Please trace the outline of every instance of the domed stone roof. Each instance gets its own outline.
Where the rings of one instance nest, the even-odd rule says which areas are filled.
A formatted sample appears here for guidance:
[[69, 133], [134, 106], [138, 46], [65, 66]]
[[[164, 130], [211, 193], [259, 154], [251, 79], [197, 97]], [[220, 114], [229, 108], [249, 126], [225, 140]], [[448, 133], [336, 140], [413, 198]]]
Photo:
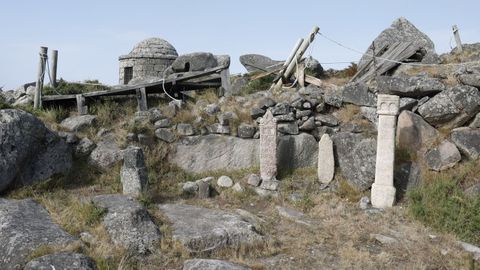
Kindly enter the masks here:
[[159, 38], [149, 38], [142, 41], [135, 46], [129, 54], [121, 57], [122, 58], [154, 58], [173, 59], [177, 58], [178, 54], [175, 48], [167, 41], [163, 39]]

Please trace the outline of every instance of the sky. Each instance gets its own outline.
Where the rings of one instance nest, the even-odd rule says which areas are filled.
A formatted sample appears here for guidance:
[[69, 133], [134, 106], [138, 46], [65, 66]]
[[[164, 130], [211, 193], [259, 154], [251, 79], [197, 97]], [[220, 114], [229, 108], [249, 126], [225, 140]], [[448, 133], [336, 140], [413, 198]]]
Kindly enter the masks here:
[[[70, 81], [81, 81], [89, 79], [97, 79], [106, 84], [113, 85], [118, 83], [118, 56], [129, 53], [136, 43], [150, 37], [160, 37], [170, 42], [180, 54], [205, 51], [215, 54], [227, 54], [231, 56], [231, 73], [246, 73], [238, 59], [241, 54], [256, 53], [265, 55], [277, 60], [286, 59], [298, 39], [306, 36], [316, 24], [322, 33], [350, 47], [364, 52], [378, 34], [400, 16], [405, 17], [430, 37], [435, 44], [437, 53], [449, 52], [455, 45], [451, 28], [455, 24], [459, 26], [462, 43], [480, 42], [480, 0], [437, 1], [405, 0], [389, 1], [385, 0], [357, 1], [335, 0], [324, 1], [302, 0], [290, 1], [244, 0], [240, 1], [216, 0], [173, 0], [167, 1], [125, 0], [84, 0], [80, 1], [64, 0], [2, 0], [0, 10], [0, 85], [5, 90], [14, 89], [22, 84], [35, 81], [38, 66], [40, 45], [59, 51], [58, 76]], [[305, 56], [311, 55], [322, 63], [358, 61], [361, 55], [340, 47], [318, 35]], [[343, 68], [347, 64], [323, 64], [324, 68]]]

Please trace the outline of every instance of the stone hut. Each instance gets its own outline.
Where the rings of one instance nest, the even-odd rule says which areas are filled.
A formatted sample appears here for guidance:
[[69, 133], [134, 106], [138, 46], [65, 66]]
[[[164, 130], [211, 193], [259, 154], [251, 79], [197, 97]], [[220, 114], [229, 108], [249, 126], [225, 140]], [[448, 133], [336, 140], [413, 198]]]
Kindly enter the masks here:
[[150, 38], [142, 41], [135, 46], [129, 54], [120, 56], [119, 59], [119, 84], [128, 84], [132, 79], [141, 80], [151, 78], [162, 78], [164, 70], [168, 68], [178, 56], [176, 49], [167, 41], [159, 38]]

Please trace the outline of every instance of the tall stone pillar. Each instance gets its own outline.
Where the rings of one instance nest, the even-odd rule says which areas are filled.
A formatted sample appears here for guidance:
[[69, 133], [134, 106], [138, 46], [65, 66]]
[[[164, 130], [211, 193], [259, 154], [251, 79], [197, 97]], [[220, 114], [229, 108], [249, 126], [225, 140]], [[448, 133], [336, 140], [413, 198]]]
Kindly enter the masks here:
[[277, 119], [274, 118], [270, 110], [268, 110], [264, 116], [260, 121], [259, 127], [260, 131], [260, 176], [263, 182], [268, 182], [272, 180], [276, 180], [277, 170]]
[[372, 206], [378, 208], [385, 208], [393, 206], [395, 200], [394, 173], [395, 139], [396, 120], [399, 110], [399, 97], [394, 95], [390, 95], [378, 94], [377, 113], [379, 116], [377, 142], [376, 166], [375, 181], [372, 186], [371, 197]]

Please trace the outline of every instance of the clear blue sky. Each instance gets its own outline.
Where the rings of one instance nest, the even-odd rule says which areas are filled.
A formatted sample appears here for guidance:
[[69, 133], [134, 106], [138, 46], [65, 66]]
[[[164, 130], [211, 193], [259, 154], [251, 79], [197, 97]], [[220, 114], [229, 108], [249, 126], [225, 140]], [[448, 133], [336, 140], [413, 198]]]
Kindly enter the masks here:
[[[118, 79], [118, 56], [129, 52], [136, 43], [148, 37], [161, 37], [173, 44], [179, 54], [205, 50], [216, 54], [229, 54], [232, 58], [231, 73], [245, 72], [238, 60], [239, 55], [250, 53], [260, 53], [275, 59], [285, 59], [296, 41], [310, 32], [314, 25], [318, 25], [323, 33], [354, 48], [364, 51], [374, 38], [397, 17], [404, 16], [429, 36], [435, 44], [438, 53], [449, 51], [454, 42], [451, 38], [451, 27], [454, 23], [459, 26], [463, 43], [480, 42], [480, 0], [436, 1], [387, 1], [383, 0], [361, 1], [308, 1], [212, 0], [128, 1], [118, 0], [114, 1], [86, 0], [78, 1], [28, 0], [4, 0], [1, 5], [0, 20], [0, 85], [7, 89], [12, 89], [23, 83], [34, 81], [37, 71], [39, 46], [45, 46], [59, 50], [58, 76], [73, 81], [96, 79], [108, 84], [116, 84]], [[356, 61], [360, 56], [337, 46], [318, 36], [311, 54], [321, 62]]]

